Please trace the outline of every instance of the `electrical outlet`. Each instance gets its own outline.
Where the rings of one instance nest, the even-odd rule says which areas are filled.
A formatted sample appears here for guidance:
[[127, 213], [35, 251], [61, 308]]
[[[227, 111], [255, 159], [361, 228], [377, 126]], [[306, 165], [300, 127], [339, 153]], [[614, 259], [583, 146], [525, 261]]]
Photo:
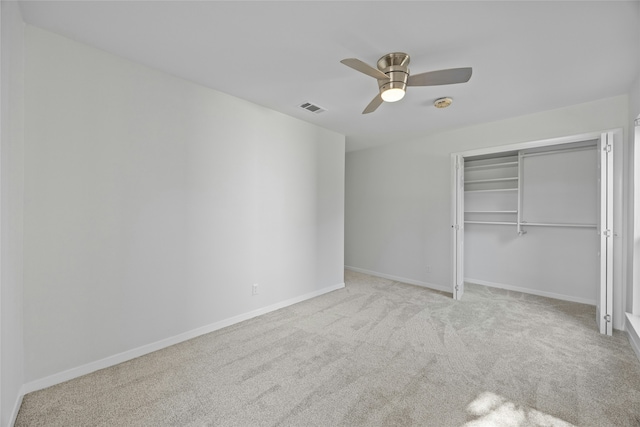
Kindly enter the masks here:
[[258, 285], [257, 283], [252, 285], [252, 295], [258, 295]]

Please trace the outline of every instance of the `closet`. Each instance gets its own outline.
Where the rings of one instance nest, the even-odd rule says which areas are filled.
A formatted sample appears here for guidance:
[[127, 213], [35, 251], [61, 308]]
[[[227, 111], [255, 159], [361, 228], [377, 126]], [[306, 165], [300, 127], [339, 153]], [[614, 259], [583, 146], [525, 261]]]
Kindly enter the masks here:
[[612, 153], [612, 133], [602, 133], [595, 137], [554, 144], [533, 143], [452, 155], [453, 187], [452, 193], [454, 262], [453, 269], [454, 298], [463, 298], [464, 282], [515, 290], [560, 299], [596, 305], [598, 324], [602, 333], [611, 333], [612, 249]]

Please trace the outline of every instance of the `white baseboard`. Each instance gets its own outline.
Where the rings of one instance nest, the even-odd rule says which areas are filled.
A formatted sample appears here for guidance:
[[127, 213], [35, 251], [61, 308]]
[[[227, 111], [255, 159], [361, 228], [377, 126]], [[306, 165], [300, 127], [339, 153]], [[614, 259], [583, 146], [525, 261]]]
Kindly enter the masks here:
[[534, 295], [557, 299], [567, 301], [580, 303], [590, 305], [596, 305], [596, 301], [594, 300], [554, 293], [550, 292], [540, 291], [532, 289], [497, 283], [481, 280], [466, 278], [464, 278], [465, 283], [475, 284], [502, 289], [511, 290]]
[[626, 325], [625, 329], [631, 346], [640, 361], [640, 316], [626, 313]]
[[444, 286], [440, 285], [416, 280], [382, 273], [351, 266], [345, 266], [344, 269], [352, 271], [367, 274], [372, 276], [384, 278], [399, 282], [405, 283], [428, 288], [449, 293], [453, 293], [451, 287]]
[[35, 391], [55, 385], [90, 373], [95, 371], [113, 366], [118, 364], [193, 338], [224, 328], [255, 317], [304, 301], [345, 287], [345, 283], [341, 283], [296, 297], [249, 312], [182, 333], [178, 335], [120, 353], [77, 367], [30, 382], [23, 386], [23, 395]]
[[24, 387], [24, 386], [21, 389], [14, 405], [14, 407], [9, 418], [9, 421], [8, 426], [10, 427], [14, 426], [15, 423], [23, 400], [24, 395], [26, 394]]

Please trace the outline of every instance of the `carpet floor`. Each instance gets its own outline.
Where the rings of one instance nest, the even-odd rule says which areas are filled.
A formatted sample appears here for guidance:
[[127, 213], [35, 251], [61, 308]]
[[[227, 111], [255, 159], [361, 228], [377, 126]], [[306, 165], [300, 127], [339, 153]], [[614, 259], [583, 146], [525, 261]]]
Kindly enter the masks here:
[[345, 275], [346, 288], [324, 295], [25, 396], [15, 426], [359, 426], [640, 426], [640, 364], [624, 333], [617, 331], [610, 338], [596, 332], [595, 307], [469, 284], [462, 301], [454, 301], [449, 294], [347, 271]]

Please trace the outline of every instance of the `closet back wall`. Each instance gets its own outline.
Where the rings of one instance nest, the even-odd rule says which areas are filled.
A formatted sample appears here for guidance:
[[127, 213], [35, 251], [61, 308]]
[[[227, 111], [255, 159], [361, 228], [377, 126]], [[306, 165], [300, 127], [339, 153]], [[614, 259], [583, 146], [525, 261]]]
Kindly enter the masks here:
[[[345, 264], [349, 267], [433, 287], [451, 292], [451, 166], [450, 153], [470, 150], [619, 128], [627, 129], [628, 123], [628, 99], [626, 94], [596, 101], [509, 119], [436, 133], [379, 147], [346, 153]], [[614, 280], [614, 327], [621, 329], [624, 310], [621, 297], [623, 288], [622, 278], [617, 276]], [[436, 113], [453, 114], [456, 110], [443, 110]]]
[[[517, 235], [515, 225], [501, 225], [469, 223], [465, 224], [465, 281], [521, 291], [595, 305], [598, 286], [598, 258], [599, 240], [595, 226], [597, 222], [597, 158], [596, 146], [576, 150], [553, 152], [554, 147], [545, 148], [546, 154], [521, 157], [521, 220], [531, 223], [546, 224], [567, 224], [567, 227], [543, 226], [522, 226], [525, 234]], [[473, 196], [488, 197], [493, 193], [477, 193]], [[593, 225], [593, 227], [569, 227], [577, 225]], [[471, 209], [472, 205], [466, 204], [465, 210]]]
[[[188, 82], [29, 25], [26, 29], [24, 288], [26, 382], [32, 381], [291, 299], [327, 289], [343, 283], [344, 136], [242, 100]], [[259, 283], [260, 293], [252, 297], [252, 283]]]

